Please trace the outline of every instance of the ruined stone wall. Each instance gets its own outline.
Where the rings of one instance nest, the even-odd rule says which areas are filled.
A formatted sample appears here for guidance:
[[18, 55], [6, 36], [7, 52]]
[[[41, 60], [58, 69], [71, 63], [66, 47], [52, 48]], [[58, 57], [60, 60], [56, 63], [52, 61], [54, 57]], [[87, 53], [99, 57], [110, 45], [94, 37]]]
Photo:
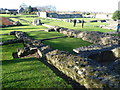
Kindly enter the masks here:
[[[71, 78], [87, 88], [120, 88], [120, 77], [117, 72], [116, 73], [114, 68], [111, 69], [104, 66], [102, 66], [98, 63], [92, 60], [87, 58], [83, 58], [79, 56], [72, 54], [71, 54], [67, 52], [56, 50], [54, 50], [47, 45], [42, 44], [39, 40], [36, 40], [32, 39], [26, 35], [26, 33], [18, 31], [17, 31], [13, 33], [15, 34], [15, 35], [18, 39], [22, 39], [23, 40], [26, 47], [29, 47], [28, 51], [29, 50], [36, 49], [36, 50], [40, 56], [40, 57], [45, 59], [46, 61], [54, 66], [59, 70], [65, 74], [69, 77], [71, 77]], [[24, 50], [22, 50], [22, 53], [24, 53]], [[20, 53], [19, 54], [20, 56]]]
[[119, 87], [119, 79], [120, 79], [119, 75], [118, 75], [111, 71], [109, 71], [109, 69], [103, 66], [103, 67], [101, 66], [97, 63], [96, 63], [90, 59], [84, 58], [82, 58], [78, 56], [64, 52], [56, 50], [53, 51], [48, 53], [47, 52], [46, 57], [48, 62], [53, 65], [68, 76], [80, 83], [80, 84], [85, 86], [87, 88], [100, 88], [107, 87], [105, 88], [110, 87], [110, 88], [115, 87]]
[[96, 31], [81, 31], [73, 30], [65, 28], [61, 28], [60, 30], [59, 28], [59, 32], [72, 37], [79, 38], [80, 38], [91, 43], [103, 45], [118, 44], [119, 38], [114, 36], [112, 36], [108, 34]]
[[47, 32], [54, 31], [56, 31], [64, 34], [68, 36], [69, 37], [80, 38], [84, 40], [94, 44], [105, 45], [113, 45], [118, 44], [119, 40], [119, 37], [110, 35], [111, 34], [104, 33], [97, 31], [79, 31], [70, 29], [57, 26], [53, 27], [48, 28], [50, 29], [46, 29]]

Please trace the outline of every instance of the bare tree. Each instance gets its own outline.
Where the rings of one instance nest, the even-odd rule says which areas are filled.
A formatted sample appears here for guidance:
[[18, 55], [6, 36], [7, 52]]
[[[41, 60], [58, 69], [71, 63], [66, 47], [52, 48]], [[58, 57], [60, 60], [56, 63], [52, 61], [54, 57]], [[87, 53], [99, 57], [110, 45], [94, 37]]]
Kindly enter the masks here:
[[22, 3], [19, 7], [25, 9], [29, 7], [24, 3]]
[[56, 11], [56, 7], [52, 5], [49, 5], [45, 6], [37, 6], [38, 11]]

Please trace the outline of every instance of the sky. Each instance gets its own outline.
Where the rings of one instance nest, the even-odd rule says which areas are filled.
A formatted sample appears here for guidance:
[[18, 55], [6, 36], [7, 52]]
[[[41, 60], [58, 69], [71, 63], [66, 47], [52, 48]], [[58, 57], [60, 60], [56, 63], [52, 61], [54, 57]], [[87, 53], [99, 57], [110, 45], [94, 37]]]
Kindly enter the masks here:
[[16, 9], [18, 9], [21, 4], [24, 3], [29, 6], [30, 5], [34, 7], [35, 6], [40, 6], [51, 5], [56, 6], [58, 12], [59, 11], [85, 11], [100, 12], [113, 12], [117, 10], [118, 10], [118, 3], [120, 0], [1, 0], [0, 4], [0, 8]]

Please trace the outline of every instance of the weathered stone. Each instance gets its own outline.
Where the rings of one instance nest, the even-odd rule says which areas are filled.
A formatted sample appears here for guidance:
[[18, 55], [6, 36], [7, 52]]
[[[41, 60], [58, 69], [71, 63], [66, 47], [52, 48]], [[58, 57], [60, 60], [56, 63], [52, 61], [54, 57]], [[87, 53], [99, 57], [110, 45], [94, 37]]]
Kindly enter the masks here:
[[42, 25], [41, 20], [40, 19], [36, 19], [32, 21], [32, 24], [35, 25]]
[[113, 49], [112, 51], [114, 54], [116, 58], [120, 58], [120, 47]]
[[9, 33], [7, 34], [9, 35], [15, 35], [15, 32], [17, 31], [13, 31]]
[[49, 28], [47, 29], [43, 30], [47, 32], [55, 31], [54, 28]]
[[17, 21], [13, 23], [14, 25], [18, 26], [23, 25], [18, 21]]
[[[52, 49], [48, 46], [40, 43], [42, 42], [35, 40], [34, 40], [27, 36], [26, 33], [20, 32], [15, 32], [15, 36], [19, 39], [21, 39], [26, 43], [24, 44], [29, 44], [30, 47], [23, 48], [18, 50], [18, 57], [22, 57], [23, 56], [31, 53], [38, 52], [40, 56], [41, 57], [45, 59], [46, 59], [47, 62], [53, 65], [59, 70], [65, 74], [70, 77], [74, 80], [82, 85], [83, 85], [87, 88], [119, 88], [120, 86], [120, 76], [117, 74], [120, 74], [116, 72], [118, 67], [114, 68], [109, 68], [98, 63], [90, 59], [81, 57], [77, 55], [71, 54], [67, 52], [63, 51], [55, 50]], [[76, 32], [80, 34], [81, 33], [83, 34], [83, 37], [89, 35], [87, 36], [94, 36], [91, 41], [93, 40], [96, 41], [94, 38], [95, 38], [95, 34], [100, 34], [100, 36], [101, 38], [105, 36], [105, 34], [97, 32], [98, 33], [91, 32]], [[73, 30], [63, 29], [64, 28], [60, 29], [60, 32], [63, 33], [63, 32], [68, 35], [71, 35], [71, 32], [73, 32]], [[111, 49], [112, 50], [115, 52], [116, 56], [118, 56], [117, 49], [114, 50], [113, 46]], [[89, 51], [91, 51], [94, 46], [89, 46]], [[95, 47], [97, 48], [101, 48], [101, 45], [99, 45]], [[83, 38], [86, 40], [90, 40], [90, 37], [88, 38]], [[99, 40], [99, 37], [97, 37], [98, 39], [96, 40]], [[110, 65], [112, 66], [116, 65], [114, 64], [115, 65]], [[74, 34], [76, 34], [75, 32]], [[83, 48], [84, 50], [84, 47]]]
[[18, 57], [19, 57], [28, 56], [26, 55], [32, 54], [38, 51], [37, 50], [36, 48], [24, 47], [26, 48], [20, 48], [17, 50], [18, 54], [17, 52]]
[[10, 40], [9, 40], [1, 42], [2, 43], [0, 45], [4, 45], [16, 43], [20, 43], [24, 41], [21, 39], [12, 39]]

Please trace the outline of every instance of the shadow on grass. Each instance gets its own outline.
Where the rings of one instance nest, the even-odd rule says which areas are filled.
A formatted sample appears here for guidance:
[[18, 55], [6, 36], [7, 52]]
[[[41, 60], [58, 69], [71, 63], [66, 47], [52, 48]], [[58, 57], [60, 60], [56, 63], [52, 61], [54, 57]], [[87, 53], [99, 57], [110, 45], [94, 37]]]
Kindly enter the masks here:
[[[75, 89], [75, 88], [86, 89], [84, 88], [86, 87], [82, 86], [74, 80], [72, 80], [72, 79], [68, 77], [60, 71], [55, 67], [47, 62], [47, 61], [42, 59], [38, 59], [38, 60], [48, 67], [58, 76], [63, 79]], [[30, 61], [28, 62], [33, 61], [37, 58], [27, 58], [25, 59], [20, 59], [8, 60], [4, 60], [2, 61], [2, 65], [6, 65], [11, 64], [22, 62], [26, 62]], [[29, 80], [34, 78], [38, 78], [39, 77], [34, 77], [32, 78], [28, 78], [20, 80], [15, 80], [7, 82], [2, 82], [5, 83], [11, 83], [16, 82]], [[32, 68], [33, 69], [23, 70], [25, 71], [24, 72], [31, 71], [34, 69]], [[23, 72], [23, 71], [19, 71], [15, 72], [11, 72], [14, 73], [18, 73]], [[8, 74], [12, 74], [10, 73], [5, 73]], [[29, 64], [32, 65], [34, 64]], [[36, 69], [38, 68], [33, 68]], [[38, 62], [37, 64], [39, 64]]]
[[3, 28], [12, 27], [17, 27], [26, 26], [30, 26], [27, 24], [23, 25], [17, 25], [19, 26], [16, 25], [6, 26], [4, 27], [3, 25], [2, 30]]
[[2, 30], [16, 30], [27, 29], [41, 29], [39, 28], [18, 28], [10, 29], [6, 29], [2, 28]]
[[1, 63], [2, 61], [2, 65], [6, 65], [16, 63], [23, 62], [34, 61], [35, 58], [31, 58], [21, 59], [17, 58], [19, 59], [7, 60], [0, 61]]
[[45, 60], [39, 59], [39, 61], [43, 63], [47, 66], [58, 76], [63, 79], [75, 89], [77, 88], [87, 90], [84, 86], [80, 85], [79, 83], [74, 80], [73, 80], [69, 77], [67, 76], [56, 68], [56, 67], [50, 64]]

